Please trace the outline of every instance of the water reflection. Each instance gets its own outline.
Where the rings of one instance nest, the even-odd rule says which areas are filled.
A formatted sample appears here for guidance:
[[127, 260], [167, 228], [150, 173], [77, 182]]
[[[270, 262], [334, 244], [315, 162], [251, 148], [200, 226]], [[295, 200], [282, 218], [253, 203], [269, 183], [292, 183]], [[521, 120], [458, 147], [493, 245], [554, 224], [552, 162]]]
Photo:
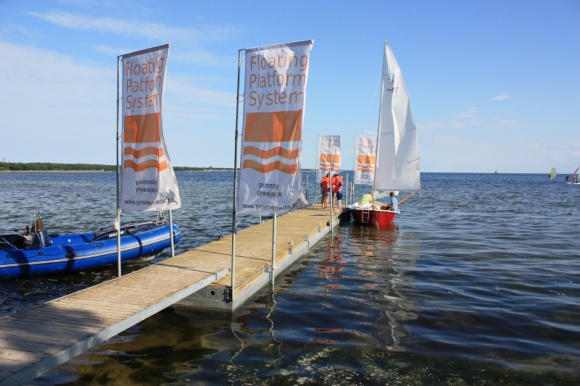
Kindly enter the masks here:
[[340, 236], [332, 236], [328, 245], [328, 256], [323, 260], [325, 264], [318, 264], [317, 267], [319, 271], [317, 277], [326, 279], [329, 282], [322, 288], [326, 291], [318, 295], [329, 295], [328, 291], [333, 290], [340, 289], [340, 279], [344, 278], [343, 272], [345, 267], [343, 266], [346, 262], [342, 255], [343, 245], [343, 238]]
[[270, 292], [271, 300], [268, 315], [267, 313], [266, 318], [271, 324], [268, 330], [269, 333], [272, 338], [273, 343], [278, 353], [279, 359], [275, 361], [277, 366], [280, 363], [284, 356], [282, 350], [283, 342], [276, 338], [276, 334], [277, 332], [275, 328], [273, 314], [275, 310], [276, 306], [276, 293], [273, 291]]
[[380, 316], [371, 324], [378, 332], [379, 343], [389, 350], [398, 351], [405, 351], [405, 342], [413, 339], [411, 332], [404, 325], [405, 321], [416, 319], [414, 293], [417, 289], [413, 281], [412, 271], [419, 256], [418, 248], [399, 243], [400, 228], [395, 224], [385, 228], [365, 227], [353, 225], [350, 229], [350, 248], [349, 253], [356, 257], [355, 264], [355, 271], [359, 272], [362, 281], [361, 286], [368, 295], [360, 299], [365, 306], [378, 311]]
[[[417, 319], [420, 311], [416, 305], [419, 293], [413, 274], [420, 256], [420, 246], [414, 237], [395, 226], [387, 230], [351, 227], [341, 229], [340, 235], [326, 238], [310, 253], [277, 279], [274, 291], [264, 290], [232, 315], [179, 309], [169, 309], [149, 319], [94, 351], [57, 369], [66, 380], [76, 373], [79, 381], [68, 384], [86, 384], [104, 380], [138, 384], [161, 384], [168, 381], [178, 384], [382, 384], [404, 383], [413, 384], [439, 384], [441, 379], [451, 379], [450, 383], [468, 384], [472, 374], [481, 374], [482, 365], [467, 366], [432, 354], [422, 356], [415, 350], [419, 337], [407, 328], [408, 321]], [[494, 380], [511, 380], [516, 385], [519, 378], [499, 373]]]
[[[246, 305], [243, 310], [239, 310], [233, 313], [230, 325], [230, 329], [233, 338], [239, 342], [239, 349], [232, 351], [231, 357], [228, 361], [231, 367], [238, 367], [237, 361], [238, 357], [242, 356], [246, 348], [252, 351], [252, 346], [263, 345], [267, 348], [269, 366], [277, 367], [284, 357], [282, 350], [283, 342], [277, 338], [277, 331], [275, 326], [276, 294], [272, 289], [268, 289], [268, 293], [257, 299], [257, 302], [250, 305]], [[257, 317], [262, 314], [266, 324], [262, 326], [250, 326], [254, 323], [248, 320], [248, 316]], [[267, 337], [263, 334], [268, 334], [270, 342], [262, 342]]]

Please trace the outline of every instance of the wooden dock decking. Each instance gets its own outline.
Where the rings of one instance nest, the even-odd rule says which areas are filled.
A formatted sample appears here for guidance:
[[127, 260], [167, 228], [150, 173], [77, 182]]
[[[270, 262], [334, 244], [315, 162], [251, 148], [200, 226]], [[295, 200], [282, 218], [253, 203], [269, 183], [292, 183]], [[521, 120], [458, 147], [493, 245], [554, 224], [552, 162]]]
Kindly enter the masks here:
[[[179, 305], [220, 310], [233, 311], [241, 305], [250, 297], [269, 282], [271, 273], [273, 220], [272, 219], [239, 231], [236, 237], [235, 287], [233, 293], [233, 301], [224, 300], [231, 297], [228, 293], [231, 289], [231, 278], [229, 274], [223, 278], [180, 301]], [[286, 269], [323, 237], [330, 232], [331, 217], [328, 209], [323, 211], [318, 204], [277, 217], [275, 256], [274, 276]], [[182, 254], [174, 259], [198, 260], [197, 267], [203, 267], [207, 270], [215, 269], [219, 266], [231, 267], [231, 256], [232, 234], [223, 238]], [[332, 218], [332, 227], [338, 225], [338, 215], [334, 214]]]
[[240, 231], [236, 236], [235, 289], [231, 291], [231, 260], [232, 234], [223, 238], [129, 274], [52, 301], [29, 310], [0, 319], [0, 385], [20, 385], [63, 363], [173, 304], [233, 311], [270, 281], [272, 272], [276, 274], [283, 271], [305, 253], [337, 224], [336, 217], [315, 205], [277, 217], [275, 254], [276, 269], [271, 270], [273, 219]]

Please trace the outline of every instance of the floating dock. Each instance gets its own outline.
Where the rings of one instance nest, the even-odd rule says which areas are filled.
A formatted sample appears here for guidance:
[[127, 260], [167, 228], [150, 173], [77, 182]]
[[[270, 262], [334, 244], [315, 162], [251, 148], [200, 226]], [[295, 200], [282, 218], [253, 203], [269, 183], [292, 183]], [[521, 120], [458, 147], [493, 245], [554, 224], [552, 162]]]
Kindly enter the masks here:
[[318, 204], [277, 217], [274, 225], [273, 219], [239, 231], [235, 237], [234, 289], [231, 277], [233, 234], [126, 275], [77, 292], [23, 312], [0, 319], [0, 385], [21, 385], [103, 342], [169, 306], [174, 305], [220, 310], [233, 311], [292, 264], [338, 224], [338, 216], [320, 208]]

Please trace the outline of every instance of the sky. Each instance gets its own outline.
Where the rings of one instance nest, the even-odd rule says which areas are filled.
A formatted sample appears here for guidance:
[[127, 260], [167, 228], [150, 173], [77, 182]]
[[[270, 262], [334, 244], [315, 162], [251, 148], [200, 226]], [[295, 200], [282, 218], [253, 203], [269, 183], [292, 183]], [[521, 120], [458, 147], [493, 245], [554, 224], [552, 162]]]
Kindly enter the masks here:
[[320, 135], [340, 135], [342, 144], [342, 169], [353, 169], [355, 136], [376, 134], [378, 122], [380, 80], [384, 40], [388, 41], [402, 71], [418, 131], [422, 172], [510, 173], [547, 173], [554, 166], [560, 174], [571, 174], [580, 164], [580, 0], [386, 0], [362, 1], [296, 0], [289, 2], [244, 1], [56, 0], [0, 0], [0, 161], [105, 164], [116, 165], [117, 121], [117, 56], [164, 44], [170, 44], [163, 104], [163, 134], [173, 166], [208, 167], [234, 167], [238, 55], [241, 49], [313, 39], [314, 45], [311, 53], [302, 142], [301, 167], [316, 168], [318, 143]]

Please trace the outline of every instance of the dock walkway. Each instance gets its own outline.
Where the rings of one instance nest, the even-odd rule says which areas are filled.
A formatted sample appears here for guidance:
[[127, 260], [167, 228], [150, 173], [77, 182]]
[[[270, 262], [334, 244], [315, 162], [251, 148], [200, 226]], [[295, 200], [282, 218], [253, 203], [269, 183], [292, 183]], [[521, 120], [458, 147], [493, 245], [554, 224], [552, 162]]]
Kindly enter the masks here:
[[271, 280], [271, 274], [282, 272], [306, 252], [338, 223], [335, 217], [313, 205], [277, 218], [275, 254], [276, 269], [271, 269], [273, 219], [237, 232], [236, 238], [235, 287], [232, 292], [230, 271], [231, 263], [232, 234], [223, 238], [129, 274], [49, 302], [40, 306], [0, 319], [0, 385], [21, 385], [101, 343], [167, 307], [177, 303], [183, 306], [199, 307], [233, 311]]
[[[230, 274], [179, 302], [180, 305], [217, 310], [232, 311], [236, 309], [271, 280], [273, 220], [272, 219], [239, 231], [236, 237], [235, 283], [232, 301], [231, 296], [231, 278]], [[272, 273], [276, 276], [292, 264], [331, 230], [331, 218], [329, 210], [321, 210], [319, 204], [280, 216], [276, 221], [275, 267]], [[231, 266], [231, 256], [232, 234], [221, 239], [181, 254], [176, 258], [197, 261], [195, 267], [202, 267], [206, 270], [214, 270], [218, 267]], [[333, 227], [339, 224], [338, 214], [331, 217]]]

